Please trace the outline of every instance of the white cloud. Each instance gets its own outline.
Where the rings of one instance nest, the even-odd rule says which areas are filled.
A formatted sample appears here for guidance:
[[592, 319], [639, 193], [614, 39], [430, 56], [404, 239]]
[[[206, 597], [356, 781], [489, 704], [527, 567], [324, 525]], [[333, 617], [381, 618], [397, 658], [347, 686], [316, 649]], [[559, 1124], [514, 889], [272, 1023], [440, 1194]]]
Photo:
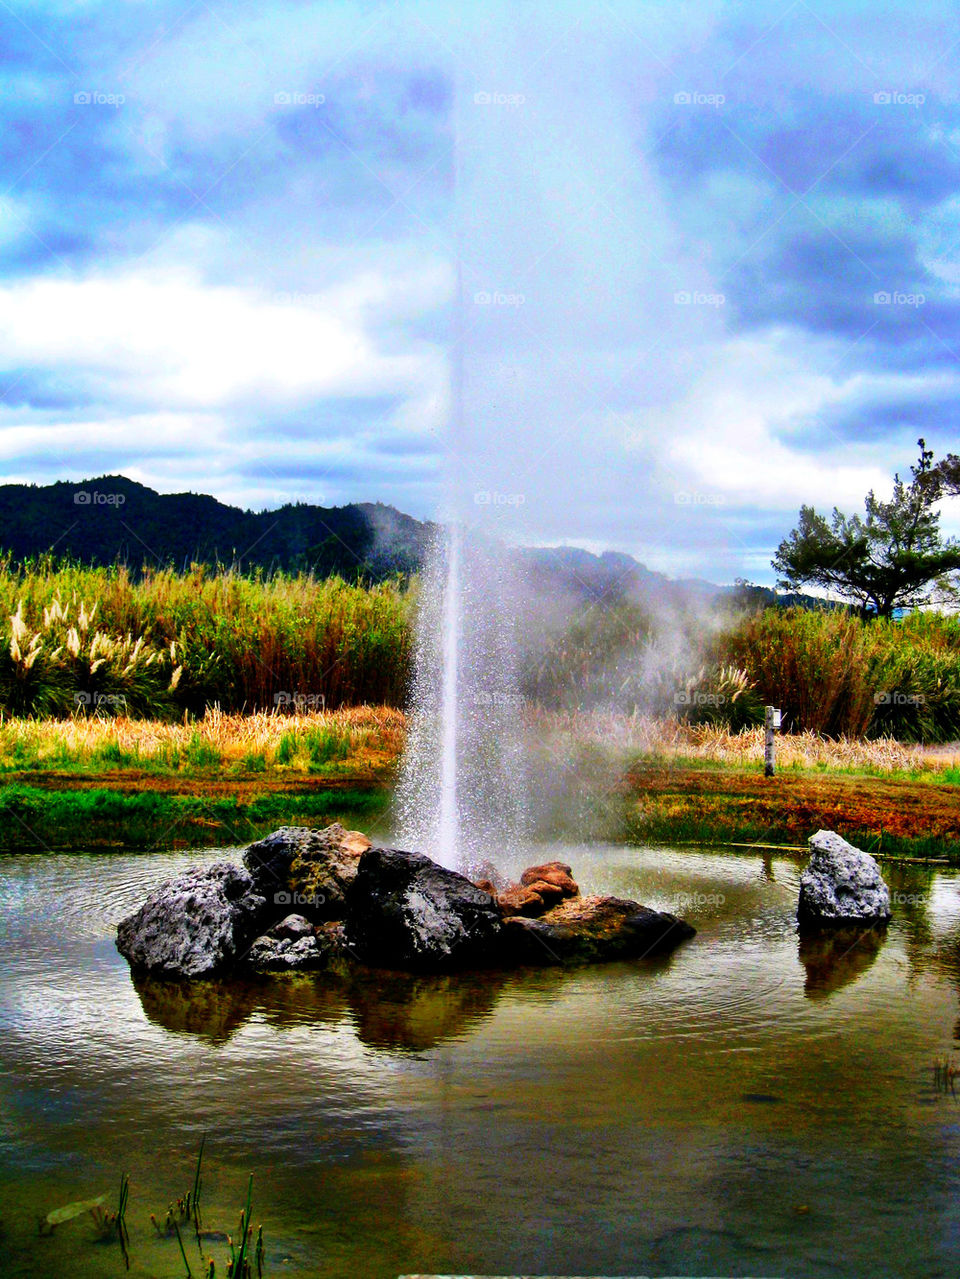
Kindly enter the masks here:
[[[425, 343], [409, 341], [404, 348], [384, 349], [371, 331], [373, 313], [410, 310], [410, 280], [403, 275], [391, 278], [371, 273], [313, 294], [266, 293], [249, 287], [206, 286], [186, 269], [176, 274], [142, 270], [72, 279], [41, 277], [0, 287], [0, 355], [7, 367], [25, 366], [82, 372], [114, 397], [125, 394], [158, 406], [214, 407], [259, 394], [281, 402], [312, 396], [435, 395], [444, 373], [441, 353]], [[421, 277], [416, 297], [424, 308], [435, 304], [443, 292], [443, 273], [436, 270], [425, 285]]]

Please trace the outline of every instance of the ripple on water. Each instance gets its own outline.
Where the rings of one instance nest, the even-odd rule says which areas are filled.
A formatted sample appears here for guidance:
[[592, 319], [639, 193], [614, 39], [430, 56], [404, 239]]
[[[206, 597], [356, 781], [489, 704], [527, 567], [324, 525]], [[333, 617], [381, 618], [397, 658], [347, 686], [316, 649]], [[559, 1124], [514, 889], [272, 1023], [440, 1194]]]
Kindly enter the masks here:
[[[332, 1258], [347, 1238], [355, 1274], [399, 1273], [424, 1257], [423, 1239], [456, 1240], [471, 1221], [472, 1269], [508, 1273], [532, 1240], [589, 1238], [598, 1273], [642, 1239], [651, 1264], [700, 1274], [697, 1258], [724, 1263], [774, 1230], [779, 1252], [751, 1261], [764, 1272], [801, 1271], [804, 1258], [790, 1204], [810, 1205], [818, 1238], [830, 1243], [812, 1273], [835, 1275], [852, 1229], [858, 1257], [875, 1276], [892, 1274], [888, 1259], [915, 1248], [913, 1273], [934, 1273], [921, 1241], [934, 1238], [947, 1262], [960, 1264], [960, 1246], [944, 1223], [952, 1176], [953, 1118], [920, 1069], [951, 1044], [960, 978], [954, 956], [959, 920], [955, 879], [933, 877], [922, 912], [898, 919], [875, 949], [848, 954], [802, 949], [795, 928], [797, 863], [784, 859], [630, 849], [580, 850], [562, 847], [541, 854], [575, 864], [584, 891], [614, 891], [670, 910], [692, 893], [698, 936], [671, 956], [642, 963], [464, 978], [371, 977], [212, 982], [186, 988], [132, 977], [114, 945], [115, 926], [156, 885], [190, 865], [211, 864], [225, 853], [0, 858], [0, 1190], [29, 1220], [33, 1201], [67, 1202], [123, 1165], [134, 1173], [144, 1212], [169, 1198], [171, 1169], [190, 1168], [200, 1130], [211, 1132], [211, 1201], [221, 1188], [232, 1213], [249, 1167], [261, 1169], [265, 1215], [306, 1274], [320, 1238]], [[447, 1243], [431, 1256], [444, 1267], [463, 1258]], [[869, 1207], [881, 1192], [892, 1213], [880, 1225]], [[540, 1262], [569, 1265], [571, 1256], [544, 1246]], [[844, 1207], [843, 1221], [817, 1212], [823, 1202]], [[396, 1251], [405, 1230], [414, 1242]]]

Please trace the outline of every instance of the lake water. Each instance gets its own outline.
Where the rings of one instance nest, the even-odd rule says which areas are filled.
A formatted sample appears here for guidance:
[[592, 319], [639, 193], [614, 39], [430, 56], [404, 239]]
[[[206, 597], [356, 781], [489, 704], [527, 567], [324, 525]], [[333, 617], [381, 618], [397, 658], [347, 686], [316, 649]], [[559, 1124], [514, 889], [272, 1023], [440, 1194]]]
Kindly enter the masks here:
[[[897, 892], [896, 918], [883, 941], [801, 953], [793, 921], [801, 863], [787, 858], [614, 847], [542, 849], [572, 863], [583, 891], [616, 892], [668, 910], [680, 907], [700, 933], [668, 959], [587, 969], [441, 979], [370, 976], [348, 983], [323, 976], [179, 987], [134, 980], [114, 947], [114, 925], [163, 879], [223, 853], [0, 858], [0, 1209], [4, 1276], [125, 1275], [118, 1245], [98, 1243], [87, 1215], [38, 1238], [37, 1219], [55, 1207], [106, 1192], [112, 1204], [122, 1170], [130, 1174], [130, 1275], [183, 1276], [176, 1240], [157, 1237], [148, 1220], [190, 1187], [201, 1133], [208, 1133], [204, 1169], [205, 1226], [234, 1231], [249, 1172], [254, 1172], [254, 1222], [264, 1222], [268, 1275], [386, 1277], [410, 1272], [574, 1275], [955, 1276], [960, 1270], [960, 1101], [935, 1089], [932, 1062], [953, 1052], [960, 1008], [960, 884], [955, 873], [902, 868], [887, 875]], [[224, 1275], [226, 1243], [208, 1246]], [[199, 1251], [187, 1232], [188, 1259], [199, 1275]]]

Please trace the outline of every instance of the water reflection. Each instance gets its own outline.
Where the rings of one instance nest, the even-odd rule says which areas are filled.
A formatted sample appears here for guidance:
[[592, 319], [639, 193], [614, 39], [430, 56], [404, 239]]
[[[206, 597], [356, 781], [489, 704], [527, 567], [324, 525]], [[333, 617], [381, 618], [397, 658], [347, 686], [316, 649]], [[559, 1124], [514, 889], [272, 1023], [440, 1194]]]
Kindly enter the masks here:
[[799, 941], [799, 959], [806, 971], [804, 994], [812, 999], [824, 998], [846, 986], [853, 984], [872, 966], [886, 937], [886, 927], [867, 928], [838, 928], [816, 934], [802, 935]]
[[507, 979], [502, 975], [486, 973], [481, 976], [431, 976], [363, 971], [347, 975], [334, 973], [265, 976], [256, 979], [178, 983], [137, 975], [131, 978], [146, 1016], [152, 1023], [174, 1033], [192, 1035], [212, 1045], [224, 1045], [240, 1027], [255, 1017], [276, 1029], [314, 1024], [333, 1026], [347, 1018], [359, 1041], [371, 1048], [425, 1051], [461, 1036], [480, 1025], [492, 1012]]

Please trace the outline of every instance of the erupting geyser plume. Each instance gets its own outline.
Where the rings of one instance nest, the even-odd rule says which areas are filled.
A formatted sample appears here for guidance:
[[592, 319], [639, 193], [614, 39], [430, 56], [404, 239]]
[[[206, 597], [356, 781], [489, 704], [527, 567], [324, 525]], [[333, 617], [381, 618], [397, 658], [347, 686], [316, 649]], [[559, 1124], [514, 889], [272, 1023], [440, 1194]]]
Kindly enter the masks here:
[[423, 578], [417, 626], [417, 650], [410, 727], [398, 794], [399, 842], [405, 847], [421, 850], [447, 866], [465, 870], [525, 842], [527, 823], [523, 776], [522, 705], [517, 676], [515, 624], [517, 608], [510, 554], [506, 549], [473, 536], [456, 521], [438, 537]]
[[458, 255], [453, 305], [451, 398], [445, 474], [446, 522], [427, 559], [418, 614], [414, 683], [409, 731], [398, 793], [399, 841], [452, 868], [477, 867], [508, 844], [514, 848], [525, 839], [526, 826], [522, 779], [521, 710], [516, 653], [517, 596], [509, 549], [474, 532], [477, 504], [467, 497], [464, 304], [462, 263]]

